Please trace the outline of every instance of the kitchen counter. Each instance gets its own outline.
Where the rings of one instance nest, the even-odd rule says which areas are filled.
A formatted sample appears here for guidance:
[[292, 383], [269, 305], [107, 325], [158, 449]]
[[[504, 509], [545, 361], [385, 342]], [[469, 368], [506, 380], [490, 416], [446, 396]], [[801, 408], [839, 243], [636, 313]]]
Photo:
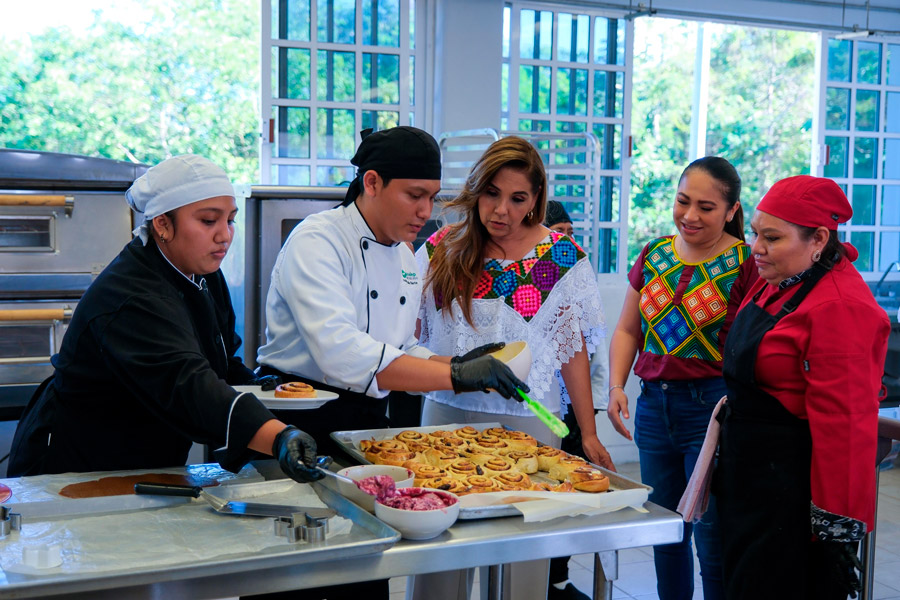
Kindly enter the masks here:
[[[322, 586], [495, 564], [491, 571], [491, 595], [496, 597], [502, 584], [502, 569], [495, 565], [565, 555], [597, 553], [596, 572], [607, 574], [596, 582], [595, 598], [611, 598], [613, 580], [617, 577], [618, 550], [629, 548], [676, 542], [682, 538], [683, 523], [679, 515], [647, 502], [647, 513], [628, 508], [606, 514], [558, 518], [547, 522], [525, 523], [520, 516], [459, 522], [438, 537], [427, 541], [400, 541], [383, 552], [332, 560], [306, 560], [300, 563], [289, 554], [263, 553], [224, 557], [220, 560], [191, 562], [165, 568], [46, 576], [0, 575], [0, 598], [31, 598], [67, 594], [75, 598], [217, 598]], [[260, 472], [271, 473], [273, 461], [265, 461], [269, 465]]]

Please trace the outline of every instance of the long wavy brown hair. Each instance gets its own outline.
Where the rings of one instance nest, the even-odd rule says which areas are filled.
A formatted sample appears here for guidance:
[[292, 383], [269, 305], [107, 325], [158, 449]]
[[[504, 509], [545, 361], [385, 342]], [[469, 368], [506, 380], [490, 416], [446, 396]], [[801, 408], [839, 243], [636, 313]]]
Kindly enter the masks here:
[[[483, 270], [487, 247], [491, 242], [490, 235], [480, 219], [477, 201], [502, 168], [511, 168], [523, 174], [532, 183], [532, 192], [536, 197], [535, 207], [526, 216], [522, 224], [529, 227], [543, 224], [547, 202], [547, 181], [543, 163], [539, 154], [532, 144], [521, 138], [512, 136], [501, 139], [493, 143], [473, 166], [462, 191], [456, 198], [446, 204], [447, 209], [456, 211], [461, 214], [462, 220], [448, 226], [448, 232], [437, 246], [431, 259], [429, 274], [425, 282], [425, 290], [430, 286], [439, 302], [446, 309], [456, 299], [468, 323], [472, 326], [472, 300], [475, 288]], [[448, 317], [450, 313], [446, 311], [443, 316]]]

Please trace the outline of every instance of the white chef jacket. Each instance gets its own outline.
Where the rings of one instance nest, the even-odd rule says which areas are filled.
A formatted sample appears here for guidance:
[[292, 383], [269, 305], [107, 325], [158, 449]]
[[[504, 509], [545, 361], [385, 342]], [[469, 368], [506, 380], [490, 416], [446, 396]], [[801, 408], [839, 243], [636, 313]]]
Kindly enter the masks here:
[[376, 375], [394, 360], [405, 353], [426, 359], [434, 353], [418, 345], [414, 334], [423, 280], [412, 252], [405, 243], [385, 245], [378, 242], [356, 205], [352, 204], [308, 216], [291, 232], [276, 260], [266, 301], [267, 343], [258, 350], [258, 363], [333, 386], [379, 398], [389, 393], [378, 386]]

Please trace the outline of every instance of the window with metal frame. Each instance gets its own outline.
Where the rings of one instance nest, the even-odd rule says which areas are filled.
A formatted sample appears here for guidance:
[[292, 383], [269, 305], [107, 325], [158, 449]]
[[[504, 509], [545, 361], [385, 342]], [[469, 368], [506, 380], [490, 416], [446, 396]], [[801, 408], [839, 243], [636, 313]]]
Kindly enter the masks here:
[[358, 131], [370, 127], [379, 130], [400, 125], [420, 125], [424, 115], [416, 105], [416, 90], [421, 88], [422, 75], [416, 70], [417, 54], [417, 0], [262, 0], [261, 101], [262, 124], [261, 179], [263, 183], [286, 185], [342, 185], [352, 180], [355, 171], [349, 162], [359, 141]]
[[546, 157], [551, 197], [562, 202], [573, 219], [578, 240], [591, 255], [593, 263], [600, 273], [624, 273], [627, 268], [627, 217], [630, 159], [630, 103], [632, 42], [633, 24], [619, 15], [583, 7], [564, 9], [556, 5], [514, 1], [506, 3], [503, 22], [501, 125], [504, 136], [519, 132], [531, 140]]
[[861, 253], [855, 264], [859, 271], [874, 276], [884, 271], [900, 260], [900, 41], [874, 38], [845, 39], [823, 36], [821, 51], [826, 60], [821, 60], [819, 117], [821, 124], [818, 128], [821, 152], [817, 174], [834, 180], [845, 190], [853, 208], [853, 216], [849, 223], [840, 227], [843, 239], [850, 241]]

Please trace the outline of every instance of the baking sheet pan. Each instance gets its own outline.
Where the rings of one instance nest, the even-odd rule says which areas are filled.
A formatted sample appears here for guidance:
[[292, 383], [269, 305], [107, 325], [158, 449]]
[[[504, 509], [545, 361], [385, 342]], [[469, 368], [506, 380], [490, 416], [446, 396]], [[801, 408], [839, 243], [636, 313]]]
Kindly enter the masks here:
[[[362, 464], [370, 464], [358, 446], [361, 441], [369, 439], [382, 440], [389, 439], [402, 432], [409, 430], [427, 433], [439, 430], [452, 430], [467, 426], [482, 430], [502, 426], [496, 422], [482, 423], [448, 424], [436, 426], [376, 429], [331, 432], [331, 438]], [[497, 504], [484, 506], [461, 506], [459, 519], [470, 520], [514, 516], [521, 516], [521, 512], [514, 506], [507, 504]], [[610, 478], [610, 495], [620, 490], [644, 490], [649, 496], [650, 487], [598, 466], [592, 465]], [[530, 476], [534, 482], [559, 483], [546, 476], [545, 472], [541, 472]], [[491, 496], [490, 492], [478, 496]]]
[[[109, 532], [134, 531], [128, 524], [120, 528], [117, 523], [135, 523], [138, 515], [148, 515], [140, 521], [163, 524], [168, 520], [173, 523], [190, 523], [193, 531], [221, 532], [225, 539], [249, 535], [259, 536], [258, 551], [243, 552], [225, 544], [212, 554], [199, 555], [191, 552], [198, 539], [185, 532], [186, 539], [179, 543], [177, 536], [171, 543], [153, 545], [152, 549], [158, 558], [155, 563], [148, 560], [144, 568], [133, 566], [125, 570], [189, 569], [201, 572], [207, 569], [215, 570], [221, 562], [244, 563], [250, 570], [256, 562], [276, 556], [295, 564], [346, 558], [382, 552], [395, 544], [401, 538], [399, 533], [334, 491], [318, 484], [311, 484], [313, 494], [350, 523], [334, 535], [330, 533], [325, 541], [317, 544], [291, 543], [275, 536], [273, 519], [219, 515], [203, 503], [175, 498], [165, 498], [165, 504], [149, 506], [142, 503], [151, 498], [136, 496], [119, 496], [79, 500], [65, 499], [16, 504], [15, 508], [23, 513], [23, 529], [7, 536], [2, 560], [8, 583], [14, 584], [19, 579], [41, 575], [54, 577], [121, 570], [113, 564], [107, 565], [96, 555], [90, 556], [88, 548], [95, 548], [102, 553], [106, 548], [102, 532], [96, 539], [91, 532], [100, 530]], [[31, 545], [49, 536], [57, 535], [65, 563], [54, 570], [30, 573], [18, 563], [13, 546]], [[281, 480], [217, 486], [215, 493], [227, 499], [253, 497], [262, 501], [283, 502], [286, 494], [293, 498], [293, 486], [307, 486], [287, 479]], [[126, 537], [118, 537], [115, 543], [130, 544], [129, 549], [145, 553], [146, 548], [139, 536], [130, 543]], [[175, 563], [165, 564], [164, 552], [170, 552], [177, 559]], [[86, 536], [73, 538], [68, 532], [87, 532]], [[60, 528], [63, 533], [46, 533]], [[102, 519], [96, 526], [88, 523]]]

